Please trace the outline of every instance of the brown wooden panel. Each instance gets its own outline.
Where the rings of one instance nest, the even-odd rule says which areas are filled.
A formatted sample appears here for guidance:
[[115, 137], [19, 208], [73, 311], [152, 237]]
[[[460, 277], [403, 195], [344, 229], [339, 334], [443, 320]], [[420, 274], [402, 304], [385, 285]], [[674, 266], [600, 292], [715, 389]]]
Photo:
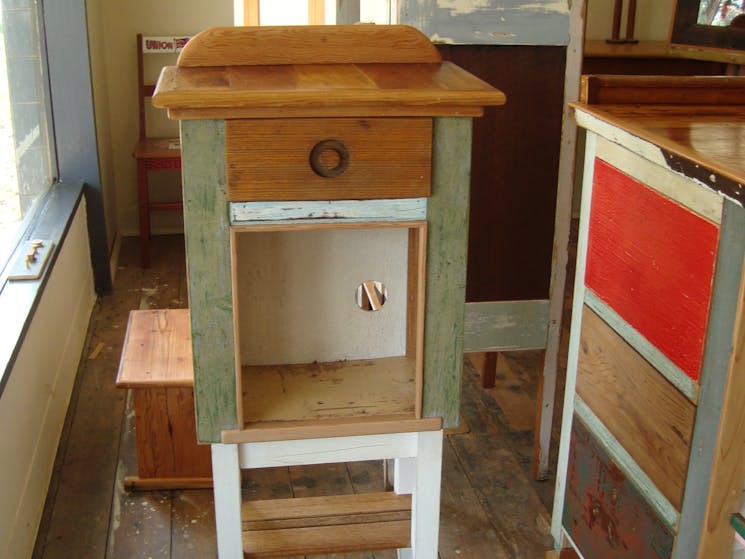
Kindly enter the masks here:
[[192, 388], [171, 388], [155, 387], [133, 389], [135, 413], [135, 425], [137, 444], [138, 475], [142, 478], [211, 477], [211, 457], [209, 445], [197, 445], [193, 393]]
[[[264, 200], [313, 200], [423, 197], [429, 195], [431, 182], [430, 178], [432, 131], [432, 120], [427, 118], [397, 119], [345, 119], [280, 119], [230, 120], [226, 122], [226, 155], [228, 170], [228, 200], [233, 201]], [[340, 141], [348, 152], [348, 165], [337, 177], [320, 176], [311, 166], [311, 152], [324, 140]], [[320, 159], [324, 167], [331, 169], [341, 167], [343, 158], [332, 149], [321, 150]]]
[[568, 464], [566, 498], [564, 504], [563, 525], [585, 559], [664, 559], [672, 556], [673, 534], [663, 524], [633, 484], [610, 458], [576, 415], [573, 422]]
[[561, 127], [565, 58], [565, 47], [470, 45], [437, 45], [444, 59], [452, 61], [505, 93], [508, 101], [503, 107], [487, 107], [482, 118], [474, 118], [467, 292], [468, 302], [547, 298], [550, 278]]
[[585, 306], [583, 316], [576, 391], [676, 508], [680, 511], [688, 463], [695, 410], [695, 406], [599, 317]]

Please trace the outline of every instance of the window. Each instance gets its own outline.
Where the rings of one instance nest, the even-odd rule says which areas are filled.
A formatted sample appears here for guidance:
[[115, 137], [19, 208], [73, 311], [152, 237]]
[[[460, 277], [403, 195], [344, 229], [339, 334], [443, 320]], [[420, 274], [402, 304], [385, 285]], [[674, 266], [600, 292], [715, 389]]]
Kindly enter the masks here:
[[351, 0], [343, 2], [332, 0], [234, 0], [236, 25], [291, 25], [353, 23], [361, 22], [368, 23], [387, 24], [396, 22], [397, 0]]
[[27, 225], [39, 200], [52, 184], [54, 175], [49, 136], [49, 111], [43, 37], [40, 31], [41, 9], [35, 0], [0, 0], [1, 21], [0, 60], [0, 270], [4, 267], [22, 232]]

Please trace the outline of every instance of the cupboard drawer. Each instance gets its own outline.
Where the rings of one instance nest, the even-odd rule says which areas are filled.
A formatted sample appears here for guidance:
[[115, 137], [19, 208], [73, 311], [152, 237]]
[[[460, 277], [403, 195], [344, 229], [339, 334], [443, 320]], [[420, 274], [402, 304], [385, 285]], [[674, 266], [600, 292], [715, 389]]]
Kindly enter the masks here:
[[674, 535], [645, 500], [637, 488], [624, 474], [576, 415], [572, 427], [567, 475], [567, 483], [563, 514], [563, 525], [585, 559], [668, 559], [672, 553]]
[[229, 201], [311, 200], [398, 198], [412, 198], [429, 196], [431, 185], [432, 120], [428, 118], [301, 118], [285, 119], [230, 120], [226, 122], [226, 157]]

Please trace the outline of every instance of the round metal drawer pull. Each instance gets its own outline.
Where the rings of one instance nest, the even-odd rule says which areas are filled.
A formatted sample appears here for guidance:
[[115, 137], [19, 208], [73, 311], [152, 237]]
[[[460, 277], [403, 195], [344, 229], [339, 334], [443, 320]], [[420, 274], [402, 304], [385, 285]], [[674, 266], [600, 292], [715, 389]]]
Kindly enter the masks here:
[[[342, 142], [334, 139], [327, 139], [319, 142], [312, 149], [309, 160], [313, 171], [318, 175], [325, 178], [333, 178], [339, 176], [347, 170], [350, 160], [350, 155], [348, 150]], [[328, 152], [333, 152], [338, 159], [338, 163], [334, 167], [329, 167], [324, 161], [324, 154], [328, 154]]]

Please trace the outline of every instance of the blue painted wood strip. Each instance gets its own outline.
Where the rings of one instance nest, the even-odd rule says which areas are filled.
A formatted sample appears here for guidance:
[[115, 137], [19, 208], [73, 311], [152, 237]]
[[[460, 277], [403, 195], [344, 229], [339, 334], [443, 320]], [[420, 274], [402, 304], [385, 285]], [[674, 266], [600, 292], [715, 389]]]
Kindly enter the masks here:
[[698, 400], [699, 385], [694, 381], [641, 334], [629, 324], [590, 289], [586, 287], [585, 294], [585, 303], [594, 311], [615, 331], [623, 338], [670, 382], [691, 401], [696, 404]]
[[269, 221], [294, 222], [310, 222], [317, 223], [343, 221], [357, 222], [384, 221], [406, 221], [426, 219], [427, 198], [410, 198], [403, 199], [352, 200], [271, 202], [235, 202], [230, 204], [230, 217], [232, 225], [243, 225], [250, 223]]
[[684, 496], [680, 530], [674, 559], [682, 559], [691, 556], [691, 550], [697, 549], [701, 537], [710, 489], [710, 481], [717, 442], [722, 408], [733, 349], [733, 333], [736, 322], [744, 257], [743, 248], [745, 236], [745, 210], [731, 199], [725, 199], [724, 204], [707, 337], [705, 344], [698, 410], [691, 446], [691, 453]]
[[574, 408], [577, 415], [582, 419], [601, 445], [622, 470], [627, 477], [636, 487], [644, 498], [655, 511], [658, 516], [671, 530], [675, 531], [680, 517], [678, 512], [664, 495], [657, 488], [652, 481], [626, 450], [579, 396], [575, 394], [574, 403]]
[[464, 353], [474, 352], [541, 349], [546, 347], [546, 340], [548, 313], [548, 300], [527, 300], [523, 301], [507, 301], [468, 303], [466, 309], [464, 340]]
[[459, 421], [463, 352], [469, 202], [472, 122], [470, 118], [434, 118], [433, 143], [432, 194], [428, 202], [428, 239], [426, 269], [426, 314], [424, 333], [424, 356], [422, 412], [424, 417], [443, 417], [443, 428], [456, 427]]
[[182, 165], [185, 232], [194, 366], [194, 390], [198, 440], [203, 443], [221, 441], [221, 430], [238, 428], [238, 413], [233, 316], [231, 258], [226, 194], [227, 186], [224, 151], [225, 141], [224, 122], [216, 120], [186, 120], [181, 122]]
[[485, 0], [476, 1], [470, 0], [401, 0], [399, 4], [398, 21], [418, 28], [435, 42], [458, 44], [542, 45], [566, 46], [569, 41], [569, 4], [568, 0]]

